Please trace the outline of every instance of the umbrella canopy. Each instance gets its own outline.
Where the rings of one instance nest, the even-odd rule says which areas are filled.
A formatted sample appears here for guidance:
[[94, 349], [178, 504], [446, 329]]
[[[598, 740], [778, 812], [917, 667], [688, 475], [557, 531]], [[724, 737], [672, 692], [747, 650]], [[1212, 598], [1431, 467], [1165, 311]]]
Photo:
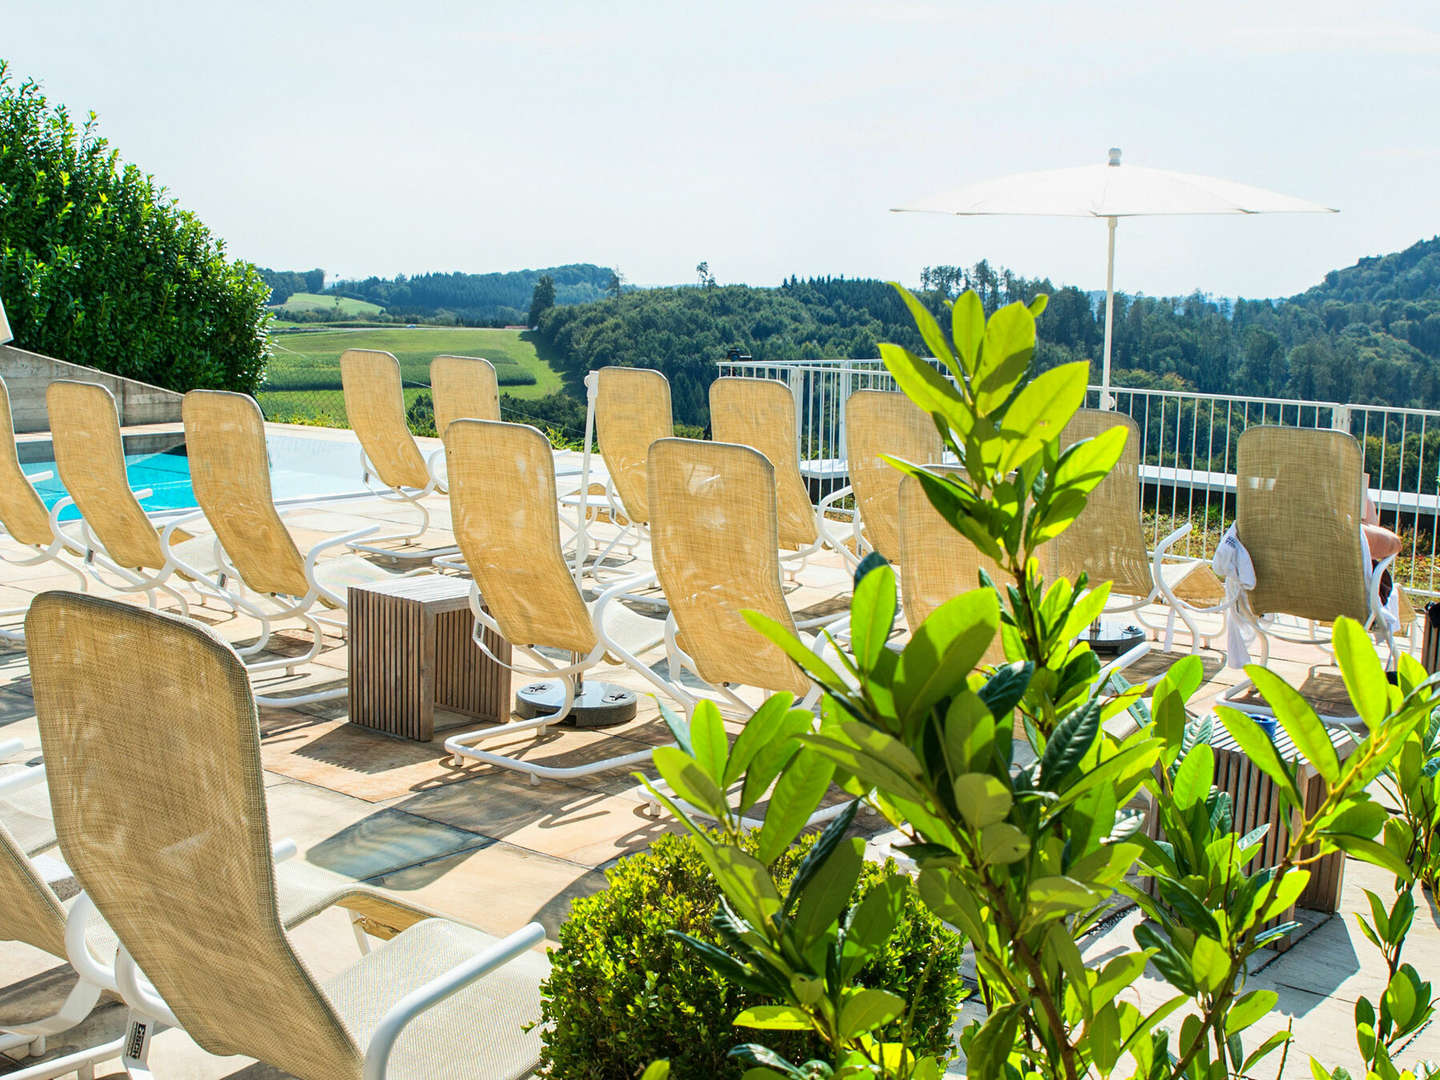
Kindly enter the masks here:
[[1112, 335], [1114, 246], [1115, 230], [1119, 218], [1146, 215], [1291, 213], [1335, 213], [1334, 208], [1223, 179], [1121, 164], [1121, 150], [1112, 147], [1106, 164], [1016, 174], [972, 184], [894, 208], [898, 212], [915, 211], [962, 215], [1018, 215], [1092, 217], [1107, 220], [1109, 236], [1106, 282], [1106, 315], [1101, 407], [1109, 407], [1110, 363]]

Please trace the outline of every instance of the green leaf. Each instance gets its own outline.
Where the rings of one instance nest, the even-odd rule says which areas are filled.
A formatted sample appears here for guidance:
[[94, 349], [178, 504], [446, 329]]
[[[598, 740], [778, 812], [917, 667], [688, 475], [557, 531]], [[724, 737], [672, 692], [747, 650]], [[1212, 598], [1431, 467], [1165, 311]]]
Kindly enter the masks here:
[[[1245, 671], [1275, 713], [1276, 718], [1284, 728], [1302, 755], [1317, 769], [1328, 784], [1334, 785], [1340, 777], [1340, 764], [1333, 745], [1323, 724], [1304, 698], [1278, 675], [1260, 665], [1247, 665]], [[1385, 681], [1381, 673], [1382, 686]]]
[[1017, 440], [1012, 450], [1002, 460], [1001, 471], [1014, 468], [1039, 452], [1043, 444], [1057, 440], [1065, 425], [1084, 403], [1089, 374], [1089, 363], [1081, 361], [1062, 365], [1043, 372], [1024, 385], [1004, 414], [1001, 432]]
[[728, 787], [741, 777], [763, 747], [777, 736], [789, 710], [794, 701], [793, 694], [779, 693], [769, 697], [747, 721], [731, 748], [722, 781], [722, 788]]
[[979, 589], [951, 598], [936, 608], [912, 634], [897, 663], [894, 679], [896, 706], [903, 723], [907, 723], [964, 684], [968, 674], [985, 653], [999, 625], [999, 599], [992, 590]]
[[756, 610], [741, 610], [741, 615], [752, 628], [776, 644], [803, 670], [824, 687], [836, 693], [844, 693], [846, 685], [839, 675], [822, 659], [794, 635], [789, 628]]
[[855, 721], [844, 721], [832, 732], [802, 736], [803, 742], [820, 750], [863, 781], [889, 794], [924, 801], [924, 771], [918, 759], [905, 745], [884, 732]]
[[1246, 1058], [1239, 1071], [1240, 1075], [1248, 1075], [1257, 1064], [1276, 1049], [1287, 1042], [1292, 1038], [1291, 1030], [1287, 1029], [1274, 1033]]
[[1014, 826], [1003, 822], [986, 826], [981, 832], [979, 843], [979, 855], [982, 862], [994, 865], [1006, 865], [1017, 861], [1025, 856], [1030, 848], [1030, 842], [1027, 836]]
[[836, 920], [848, 904], [863, 862], [864, 841], [856, 837], [841, 842], [826, 861], [822, 864], [804, 890], [794, 916], [793, 931], [797, 942], [804, 948], [821, 937]]
[[1122, 456], [1129, 433], [1127, 428], [1118, 424], [1098, 435], [1072, 444], [1061, 456], [1049, 483], [1051, 491], [1071, 488], [1087, 494], [1112, 470]]
[[886, 367], [902, 391], [924, 411], [929, 414], [940, 414], [963, 440], [975, 427], [976, 419], [973, 411], [944, 377], [929, 364], [915, 356], [906, 349], [890, 343], [880, 343], [879, 350]]
[[835, 768], [834, 761], [812, 750], [803, 749], [793, 757], [782, 772], [771, 796], [759, 837], [757, 855], [762, 862], [769, 865], [794, 841], [818, 806], [830, 784]]
[[853, 1039], [862, 1034], [870, 1033], [904, 1015], [905, 1001], [896, 994], [882, 989], [867, 988], [855, 991], [845, 1002], [840, 1012], [839, 1031], [842, 1037]]
[[1197, 984], [1204, 989], [1213, 992], [1220, 990], [1225, 984], [1230, 974], [1230, 958], [1220, 943], [1207, 936], [1196, 936], [1191, 954], [1191, 968]]
[[972, 772], [958, 776], [952, 784], [957, 808], [971, 829], [978, 830], [1006, 819], [1013, 802], [1013, 797], [1008, 787], [992, 775]]
[[815, 1028], [808, 1014], [798, 1007], [786, 1005], [763, 1005], [745, 1009], [732, 1020], [733, 1026], [769, 1030], [809, 1031]]
[[1259, 918], [1262, 923], [1286, 912], [1292, 907], [1306, 887], [1311, 875], [1309, 870], [1300, 868], [1289, 870], [1283, 875], [1275, 889], [1274, 897]]
[[1099, 730], [1102, 707], [1100, 697], [1094, 697], [1068, 715], [1058, 724], [1047, 745], [1041, 761], [1039, 787], [1049, 791], [1081, 760], [1091, 747]]
[[1380, 726], [1389, 710], [1389, 685], [1379, 658], [1366, 632], [1357, 621], [1342, 616], [1334, 624], [1332, 638], [1335, 655], [1352, 702], [1361, 718], [1372, 729]]
[[677, 747], [664, 746], [654, 749], [652, 759], [660, 775], [678, 796], [699, 810], [716, 819], [724, 819], [727, 811], [726, 801], [721, 791], [709, 777], [697, 766], [696, 762]]
[[1207, 799], [1212, 787], [1214, 772], [1214, 751], [1208, 744], [1201, 744], [1194, 747], [1185, 757], [1174, 778], [1173, 798], [1176, 809], [1183, 813]]
[[1388, 870], [1401, 880], [1408, 882], [1413, 879], [1413, 871], [1404, 858], [1384, 845], [1373, 840], [1351, 835], [1335, 835], [1322, 831], [1321, 836], [1349, 855]]
[[955, 299], [952, 309], [952, 336], [957, 357], [966, 373], [974, 373], [985, 331], [985, 317], [982, 303], [977, 293], [972, 290], [967, 290]]
[[733, 958], [729, 953], [712, 943], [675, 930], [667, 930], [666, 935], [684, 942], [688, 948], [700, 955], [702, 959], [726, 981], [760, 994], [773, 995], [778, 989], [758, 974], [751, 971]]
[[909, 882], [907, 878], [897, 872], [870, 887], [861, 902], [852, 909], [846, 925], [843, 950], [844, 967], [842, 977], [849, 978], [872, 957], [891, 935], [903, 914]]
[[1303, 810], [1304, 800], [1294, 778], [1280, 757], [1273, 743], [1248, 716], [1229, 706], [1215, 705], [1215, 711], [1228, 731], [1251, 761], [1275, 782], [1289, 810]]
[[1270, 1012], [1278, 1001], [1278, 995], [1274, 990], [1262, 989], [1248, 992], [1236, 1000], [1227, 1013], [1225, 1025], [1230, 1034], [1237, 1034]]
[[668, 1059], [661, 1059], [652, 1062], [645, 1070], [640, 1080], [668, 1080], [670, 1072], [670, 1065]]
[[988, 319], [973, 383], [977, 411], [983, 414], [990, 414], [1007, 399], [1028, 368], [1036, 346], [1035, 318], [1024, 305], [1014, 303], [998, 310]]
[[[814, 717], [808, 710], [792, 709], [785, 713], [771, 737], [752, 749], [748, 744], [743, 750], [754, 755], [744, 774], [739, 811], [744, 814], [761, 798], [785, 766], [800, 749], [801, 743], [798, 737], [814, 728]], [[752, 719], [736, 742], [736, 749], [731, 758], [739, 756], [742, 743], [746, 738]]]
[[[863, 673], [872, 670], [886, 644], [894, 625], [897, 596], [895, 572], [882, 558], [879, 565], [873, 565], [861, 578], [858, 573], [851, 605], [851, 645], [857, 664]], [[873, 553], [865, 560], [879, 558], [878, 553]]]
[[1081, 882], [1066, 876], [1055, 875], [1038, 878], [1032, 882], [1026, 894], [1029, 905], [1040, 907], [1056, 907], [1072, 910], [1082, 910], [1089, 907], [1099, 899], [1101, 894]]
[[934, 357], [944, 362], [959, 378], [962, 374], [943, 332], [935, 318], [919, 299], [907, 289], [897, 284], [895, 287], [913, 318], [926, 346]]
[[693, 711], [691, 723], [691, 735], [695, 762], [706, 775], [719, 786], [723, 782], [729, 749], [729, 744], [720, 712], [715, 702], [702, 698]]
[[859, 806], [858, 800], [848, 805], [842, 813], [828, 823], [817, 840], [806, 853], [795, 873], [788, 891], [784, 906], [785, 912], [791, 910], [810, 882], [841, 842], [852, 823]]
[[714, 847], [707, 861], [719, 884], [739, 915], [756, 927], [764, 927], [781, 909], [781, 900], [767, 869], [754, 858], [741, 850], [727, 845]]

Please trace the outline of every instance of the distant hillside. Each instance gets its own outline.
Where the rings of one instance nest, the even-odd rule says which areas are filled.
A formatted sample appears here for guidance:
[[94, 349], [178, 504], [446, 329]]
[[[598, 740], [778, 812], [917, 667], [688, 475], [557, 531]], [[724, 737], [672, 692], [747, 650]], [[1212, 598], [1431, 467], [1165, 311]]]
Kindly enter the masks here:
[[331, 293], [322, 294], [309, 292], [297, 292], [290, 295], [280, 306], [282, 314], [301, 312], [325, 312], [348, 318], [378, 315], [383, 310], [379, 305]]
[[[1205, 392], [1440, 408], [1440, 238], [1330, 273], [1316, 288], [1286, 300], [1230, 300], [1197, 293], [1181, 297], [1116, 296], [1112, 363], [1115, 385], [1199, 390]], [[759, 360], [878, 356], [877, 343], [890, 340], [921, 349], [913, 323], [889, 286], [869, 279], [790, 279], [777, 289], [738, 286], [653, 288], [549, 311], [540, 319], [540, 335], [554, 347], [556, 362], [571, 377], [609, 363], [658, 368], [670, 378], [677, 421], [707, 423], [707, 390], [728, 350], [735, 347]], [[1072, 359], [1099, 361], [1103, 339], [1103, 307], [1079, 289], [1019, 276], [981, 261], [972, 267], [926, 267], [922, 299], [937, 315], [961, 288], [979, 291], [987, 309], [1045, 292], [1051, 301], [1039, 324], [1038, 366], [1047, 367]]]
[[379, 304], [394, 319], [429, 319], [447, 315], [466, 322], [525, 323], [536, 283], [543, 274], [554, 279], [557, 305], [582, 303], [602, 298], [614, 271], [591, 264], [571, 264], [557, 267], [482, 274], [450, 273], [430, 273], [412, 276], [400, 275], [393, 279], [373, 277], [362, 280], [344, 280], [333, 283], [326, 292]]

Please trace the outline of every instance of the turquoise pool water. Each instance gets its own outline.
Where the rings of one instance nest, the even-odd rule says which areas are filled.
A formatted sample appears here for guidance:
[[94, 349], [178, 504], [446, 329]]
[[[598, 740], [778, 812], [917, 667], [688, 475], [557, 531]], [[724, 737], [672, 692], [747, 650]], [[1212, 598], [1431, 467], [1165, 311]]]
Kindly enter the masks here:
[[[267, 450], [270, 458], [272, 494], [276, 502], [282, 502], [364, 492], [358, 449], [348, 443], [283, 436], [267, 437]], [[152, 494], [140, 500], [143, 508], [151, 514], [194, 509], [197, 504], [191, 484], [188, 459], [182, 447], [168, 452], [126, 455], [127, 478], [132, 491], [151, 489]], [[23, 471], [31, 477], [49, 472], [51, 477], [34, 484], [46, 507], [52, 507], [66, 494], [53, 461], [38, 461], [22, 464]], [[61, 521], [79, 520], [80, 514], [72, 504], [60, 513]]]

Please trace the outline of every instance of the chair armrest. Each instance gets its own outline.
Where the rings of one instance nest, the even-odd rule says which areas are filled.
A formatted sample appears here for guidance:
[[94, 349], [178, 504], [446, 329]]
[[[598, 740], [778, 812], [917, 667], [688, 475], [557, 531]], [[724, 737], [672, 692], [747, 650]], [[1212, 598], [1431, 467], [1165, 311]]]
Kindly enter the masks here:
[[0, 740], [0, 757], [8, 756], [24, 748], [24, 740], [18, 739]]
[[26, 478], [32, 485], [53, 479], [54, 475], [54, 470], [46, 470], [41, 472], [32, 474], [26, 474]]
[[173, 534], [178, 527], [196, 519], [204, 519], [204, 510], [197, 509], [174, 519], [165, 526], [162, 533], [163, 544], [167, 547], [171, 544]]
[[292, 838], [288, 837], [272, 843], [272, 860], [278, 864], [298, 856], [298, 846]]
[[389, 1059], [395, 1043], [406, 1025], [417, 1016], [439, 1004], [478, 979], [525, 952], [544, 939], [545, 931], [541, 924], [533, 922], [406, 995], [386, 1012], [377, 1025], [366, 1050], [362, 1074], [363, 1080], [382, 1080], [387, 1075]]
[[1152, 643], [1148, 641], [1143, 641], [1117, 657], [1108, 664], [1102, 667], [1096, 678], [1095, 686], [1106, 686], [1112, 675], [1127, 668], [1149, 652], [1152, 647]]
[[138, 967], [122, 944], [117, 950], [115, 966], [115, 984], [121, 996], [132, 1009], [170, 1026], [182, 1027], [181, 1023]]
[[1189, 534], [1192, 530], [1192, 524], [1187, 522], [1160, 540], [1155, 549], [1154, 558], [1155, 565], [1158, 571], [1161, 558], [1180, 540]]
[[375, 525], [323, 541], [318, 544], [310, 550], [305, 559], [305, 570], [308, 577], [312, 576], [314, 567], [320, 554], [324, 551], [338, 547], [346, 546], [354, 541], [378, 532], [381, 526]]
[[66, 955], [71, 965], [82, 978], [110, 990], [118, 990], [118, 982], [113, 963], [110, 969], [103, 968], [90, 951], [86, 938], [86, 932], [90, 919], [99, 916], [94, 903], [87, 893], [81, 892], [76, 898], [67, 916], [65, 930], [65, 941]]
[[[0, 796], [27, 789], [45, 781], [46, 773], [43, 764], [20, 768], [13, 773], [0, 778]], [[17, 742], [17, 749], [23, 747], [23, 743]], [[0, 743], [0, 751], [4, 751], [4, 745]]]

